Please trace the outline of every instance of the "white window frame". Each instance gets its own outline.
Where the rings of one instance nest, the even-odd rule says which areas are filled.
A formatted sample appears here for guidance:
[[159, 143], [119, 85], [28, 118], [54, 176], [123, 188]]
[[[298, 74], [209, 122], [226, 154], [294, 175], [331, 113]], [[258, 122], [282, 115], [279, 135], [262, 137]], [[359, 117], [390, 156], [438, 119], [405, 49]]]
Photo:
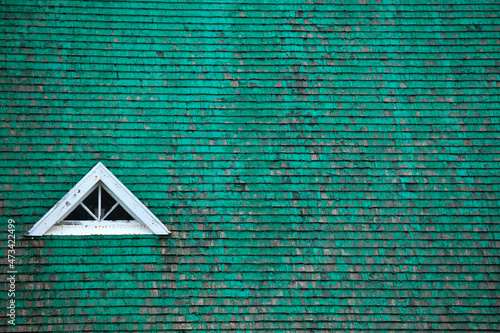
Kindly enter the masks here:
[[[107, 235], [130, 234], [146, 234], [167, 235], [171, 233], [162, 222], [139, 200], [99, 161], [57, 204], [55, 204], [25, 235], [36, 237], [46, 235]], [[99, 222], [85, 221], [77, 225], [55, 225], [64, 220], [97, 186], [102, 186], [115, 200], [117, 204], [121, 205], [134, 219], [134, 221], [103, 221]]]

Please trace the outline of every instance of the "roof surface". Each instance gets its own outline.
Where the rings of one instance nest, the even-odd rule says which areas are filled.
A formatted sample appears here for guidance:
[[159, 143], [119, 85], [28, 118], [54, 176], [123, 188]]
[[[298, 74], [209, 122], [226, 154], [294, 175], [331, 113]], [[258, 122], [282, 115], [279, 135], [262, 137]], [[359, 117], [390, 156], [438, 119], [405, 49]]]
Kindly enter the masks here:
[[[499, 5], [497, 1], [228, 1], [154, 1], [1, 0], [2, 69], [1, 74], [2, 159], [1, 168], [2, 215], [17, 222], [17, 331], [250, 332], [429, 332], [498, 331], [500, 250], [499, 199]], [[100, 160], [173, 232], [168, 236], [88, 236], [28, 238], [22, 236]]]

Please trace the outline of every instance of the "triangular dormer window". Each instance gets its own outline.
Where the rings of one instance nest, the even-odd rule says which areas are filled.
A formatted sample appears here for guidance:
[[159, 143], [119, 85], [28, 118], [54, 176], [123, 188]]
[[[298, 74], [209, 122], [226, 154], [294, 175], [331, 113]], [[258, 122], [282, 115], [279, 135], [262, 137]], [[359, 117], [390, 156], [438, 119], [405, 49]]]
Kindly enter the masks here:
[[102, 163], [99, 163], [46, 214], [32, 227], [26, 236], [61, 235], [106, 235], [129, 234], [149, 234], [166, 235], [170, 233], [160, 220], [133, 195]]

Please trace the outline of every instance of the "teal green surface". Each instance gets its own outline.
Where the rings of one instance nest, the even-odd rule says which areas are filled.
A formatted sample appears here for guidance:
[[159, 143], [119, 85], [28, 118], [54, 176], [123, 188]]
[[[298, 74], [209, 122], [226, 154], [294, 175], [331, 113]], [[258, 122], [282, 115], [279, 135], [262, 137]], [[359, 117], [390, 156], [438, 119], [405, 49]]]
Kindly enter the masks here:
[[[0, 28], [1, 211], [4, 236], [9, 217], [17, 221], [17, 327], [8, 327], [2, 311], [1, 327], [7, 331], [129, 332], [492, 332], [500, 330], [500, 186], [499, 1], [394, 1], [351, 0], [337, 1], [183, 1], [179, 0], [137, 1], [2, 0]], [[29, 239], [23, 235], [100, 160], [173, 232], [168, 236], [50, 236]], [[0, 278], [5, 282], [8, 267], [4, 264]], [[5, 285], [0, 293], [7, 300]]]

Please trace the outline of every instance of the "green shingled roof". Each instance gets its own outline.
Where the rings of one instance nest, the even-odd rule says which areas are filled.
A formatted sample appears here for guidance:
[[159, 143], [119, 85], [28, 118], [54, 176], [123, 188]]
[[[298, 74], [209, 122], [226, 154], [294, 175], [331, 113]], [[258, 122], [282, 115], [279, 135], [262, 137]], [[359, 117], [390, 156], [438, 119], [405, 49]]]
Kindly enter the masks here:
[[[291, 1], [178, 0], [144, 1], [2, 0], [0, 89], [2, 150], [0, 177], [4, 232], [9, 218], [16, 220], [17, 253], [16, 274], [16, 327], [7, 327], [7, 331], [125, 332], [490, 332], [499, 330], [500, 275], [499, 166], [500, 155], [499, 34], [499, 1], [391, 1], [349, 0]], [[22, 236], [100, 160], [173, 232], [168, 236], [50, 236], [34, 239]], [[7, 265], [0, 276], [5, 282]], [[6, 287], [0, 293], [7, 300]]]

